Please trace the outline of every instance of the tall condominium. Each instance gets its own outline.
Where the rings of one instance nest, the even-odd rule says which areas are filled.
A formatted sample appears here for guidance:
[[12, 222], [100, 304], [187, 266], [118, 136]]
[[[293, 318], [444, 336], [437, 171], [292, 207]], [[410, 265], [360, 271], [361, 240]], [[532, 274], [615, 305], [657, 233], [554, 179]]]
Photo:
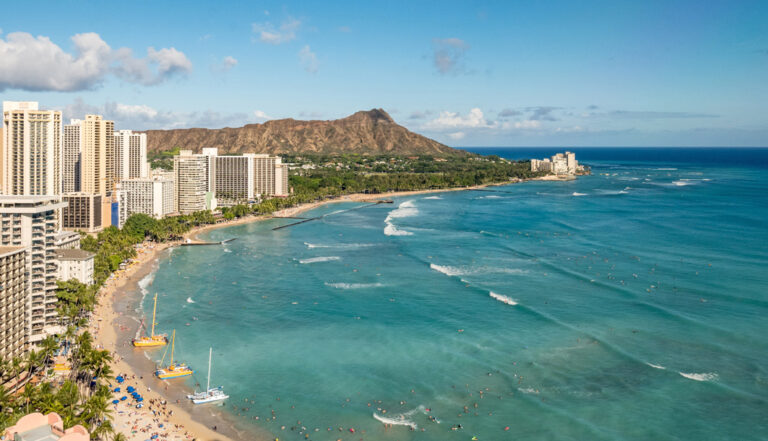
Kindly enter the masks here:
[[531, 159], [531, 172], [547, 172], [562, 175], [574, 175], [584, 171], [584, 167], [579, 164], [575, 157], [575, 153], [567, 151], [564, 153], [558, 153], [549, 158], [544, 158], [543, 160]]
[[63, 176], [62, 189], [63, 193], [81, 192], [81, 140], [82, 120], [76, 119], [72, 119], [69, 124], [63, 125], [62, 152], [62, 172]]
[[38, 110], [38, 102], [21, 102], [3, 101], [3, 138], [2, 165], [3, 193], [10, 195], [59, 195], [61, 191], [62, 178], [61, 165], [61, 142], [62, 124], [61, 111]]
[[166, 179], [157, 179], [140, 178], [136, 179], [129, 179], [122, 182], [122, 188], [127, 192], [127, 208], [129, 216], [136, 213], [142, 213], [159, 219], [164, 217], [169, 214], [173, 213], [176, 209], [174, 205], [174, 182]]
[[149, 169], [147, 161], [147, 138], [145, 133], [135, 133], [131, 130], [120, 130], [114, 135], [115, 143], [115, 152], [116, 164], [115, 169], [117, 181], [121, 181], [126, 179], [141, 178], [147, 178], [149, 173]]
[[99, 115], [87, 115], [82, 122], [81, 141], [81, 152], [82, 156], [81, 163], [81, 191], [88, 194], [98, 194], [104, 196], [113, 191], [116, 177], [115, 170], [115, 140], [113, 135], [114, 127], [114, 122], [105, 120]]
[[288, 171], [280, 156], [271, 156], [267, 154], [256, 154], [253, 159], [254, 163], [254, 192], [262, 197], [281, 196], [285, 196], [289, 194], [288, 183]]
[[209, 162], [209, 157], [204, 155], [199, 155], [193, 154], [191, 150], [182, 150], [179, 155], [174, 157], [174, 170], [176, 187], [175, 210], [182, 214], [187, 214], [203, 210], [215, 208], [215, 201], [213, 200], [212, 193], [208, 190]]
[[26, 276], [26, 248], [21, 246], [0, 246], [0, 358], [10, 360], [14, 357], [21, 356], [25, 348], [26, 310], [27, 281]]
[[215, 161], [213, 183], [217, 203], [221, 205], [232, 205], [240, 203], [246, 203], [254, 199], [254, 173], [253, 160], [255, 155], [251, 154], [245, 154], [241, 156], [216, 156]]
[[55, 252], [56, 239], [58, 235], [57, 226], [57, 212], [66, 205], [58, 196], [15, 196], [0, 196], [0, 246], [26, 247], [27, 251], [25, 257], [27, 280], [26, 310], [27, 309], [25, 332], [27, 342], [36, 342], [51, 334], [63, 331], [58, 324], [56, 309], [56, 290], [57, 264]]

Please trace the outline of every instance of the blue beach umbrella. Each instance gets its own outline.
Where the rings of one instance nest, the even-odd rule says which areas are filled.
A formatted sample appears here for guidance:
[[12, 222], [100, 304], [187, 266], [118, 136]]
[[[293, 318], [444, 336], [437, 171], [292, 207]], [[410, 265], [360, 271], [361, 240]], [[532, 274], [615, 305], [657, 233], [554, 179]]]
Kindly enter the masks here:
[[119, 402], [119, 400], [113, 400], [112, 403], [114, 404], [118, 404]]
[[123, 401], [127, 399], [127, 396], [122, 396], [120, 399], [120, 401]]
[[122, 389], [118, 387], [114, 389], [114, 392], [120, 392], [121, 390]]

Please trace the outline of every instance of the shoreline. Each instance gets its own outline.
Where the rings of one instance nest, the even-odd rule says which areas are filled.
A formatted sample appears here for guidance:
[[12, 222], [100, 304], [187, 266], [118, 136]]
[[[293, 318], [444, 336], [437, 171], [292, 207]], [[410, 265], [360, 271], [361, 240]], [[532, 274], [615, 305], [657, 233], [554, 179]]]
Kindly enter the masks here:
[[[110, 363], [115, 375], [125, 374], [131, 379], [119, 386], [126, 387], [133, 384], [145, 399], [145, 406], [140, 409], [126, 405], [130, 400], [114, 405], [113, 424], [115, 431], [124, 433], [128, 440], [144, 440], [153, 433], [161, 433], [167, 439], [179, 440], [234, 441], [241, 439], [267, 441], [275, 438], [269, 433], [240, 433], [233, 427], [236, 423], [221, 410], [203, 415], [204, 408], [190, 408], [181, 404], [181, 399], [175, 400], [171, 393], [181, 392], [184, 400], [184, 385], [174, 385], [170, 391], [167, 382], [155, 379], [150, 374], [145, 377], [133, 364], [150, 363], [149, 358], [142, 363], [129, 343], [134, 334], [129, 334], [129, 339], [120, 342], [118, 335], [125, 339], [125, 332], [139, 327], [133, 318], [127, 316], [124, 302], [132, 302], [135, 306], [135, 299], [129, 299], [128, 293], [140, 291], [140, 281], [156, 270], [156, 263], [163, 252], [181, 245], [182, 241], [159, 243], [145, 241], [137, 248], [137, 256], [125, 270], [118, 270], [105, 282], [100, 291], [92, 320], [88, 327], [98, 347], [109, 350], [115, 359]], [[379, 199], [424, 194], [474, 190], [490, 187], [520, 183], [532, 180], [564, 180], [545, 176], [545, 177], [464, 187], [367, 194], [357, 193], [300, 205], [284, 209], [269, 215], [251, 215], [221, 223], [196, 227], [183, 235], [183, 240], [199, 240], [199, 235], [213, 230], [281, 217], [293, 216], [332, 203], [373, 201]], [[221, 432], [211, 429], [218, 423], [222, 428]], [[112, 397], [119, 400], [122, 392]], [[155, 403], [151, 408], [150, 401]]]

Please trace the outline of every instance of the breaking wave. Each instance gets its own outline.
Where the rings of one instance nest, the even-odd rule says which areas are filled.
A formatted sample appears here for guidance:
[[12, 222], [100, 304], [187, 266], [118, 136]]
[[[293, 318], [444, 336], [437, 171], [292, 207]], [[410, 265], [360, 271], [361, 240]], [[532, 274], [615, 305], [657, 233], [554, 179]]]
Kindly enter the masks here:
[[324, 248], [347, 249], [366, 248], [369, 247], [376, 246], [376, 244], [366, 243], [360, 243], [338, 244], [316, 244], [304, 242], [305, 246], [310, 249], [319, 248]]
[[657, 369], [665, 370], [666, 368], [664, 366], [652, 364], [652, 363], [647, 362], [646, 364], [651, 367]]
[[442, 197], [438, 196], [430, 196], [423, 199], [428, 200], [442, 200]]
[[318, 263], [320, 262], [337, 261], [342, 259], [338, 256], [320, 256], [322, 257], [317, 257], [299, 260], [299, 263], [304, 264]]
[[572, 196], [576, 197], [580, 196], [584, 196], [588, 195], [584, 193], [574, 192], [573, 191]]
[[429, 268], [449, 276], [459, 276], [479, 274], [500, 274], [521, 275], [528, 274], [527, 270], [511, 268], [483, 267], [471, 268], [473, 267], [460, 267], [441, 265], [431, 263]]
[[697, 381], [715, 381], [719, 376], [715, 373], [689, 373], [679, 372], [680, 375], [686, 378], [691, 379]]
[[197, 303], [190, 297], [189, 296], [186, 300], [187, 303]]
[[385, 286], [381, 283], [333, 283], [325, 282], [325, 286], [331, 287], [333, 288], [346, 290], [353, 289], [360, 289], [380, 287]]
[[503, 303], [513, 306], [518, 304], [515, 300], [507, 296], [495, 293], [491, 291], [490, 290], [489, 295], [489, 296]]
[[410, 217], [418, 215], [419, 213], [418, 209], [414, 206], [413, 199], [402, 203], [395, 209], [391, 211], [385, 219], [385, 223], [384, 234], [388, 236], [406, 236], [413, 235], [413, 233], [408, 231], [398, 229], [391, 220], [396, 219]]
[[419, 428], [416, 423], [409, 418], [418, 413], [426, 413], [426, 408], [422, 405], [413, 410], [389, 417], [384, 416], [380, 415], [375, 412], [373, 414], [373, 418], [385, 424], [394, 425], [408, 426], [415, 430]]

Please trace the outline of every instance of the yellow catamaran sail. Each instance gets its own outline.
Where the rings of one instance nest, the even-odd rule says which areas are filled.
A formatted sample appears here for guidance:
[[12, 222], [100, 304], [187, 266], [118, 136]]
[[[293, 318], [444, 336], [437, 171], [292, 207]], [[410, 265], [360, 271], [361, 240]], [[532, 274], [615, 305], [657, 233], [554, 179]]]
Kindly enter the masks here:
[[150, 336], [144, 336], [137, 339], [133, 339], [132, 342], [135, 347], [150, 347], [161, 346], [167, 344], [168, 340], [166, 335], [155, 335], [154, 331], [156, 323], [155, 320], [157, 300], [157, 293], [154, 297], [154, 302], [152, 320], [151, 331]]
[[167, 353], [167, 347], [160, 364], [161, 367], [154, 372], [156, 376], [161, 379], [170, 379], [192, 375], [194, 371], [185, 364], [183, 363], [174, 363], [173, 356], [174, 356], [175, 336], [175, 329], [172, 334], [171, 345], [171, 358], [170, 363], [167, 367], [162, 367], [162, 364]]

